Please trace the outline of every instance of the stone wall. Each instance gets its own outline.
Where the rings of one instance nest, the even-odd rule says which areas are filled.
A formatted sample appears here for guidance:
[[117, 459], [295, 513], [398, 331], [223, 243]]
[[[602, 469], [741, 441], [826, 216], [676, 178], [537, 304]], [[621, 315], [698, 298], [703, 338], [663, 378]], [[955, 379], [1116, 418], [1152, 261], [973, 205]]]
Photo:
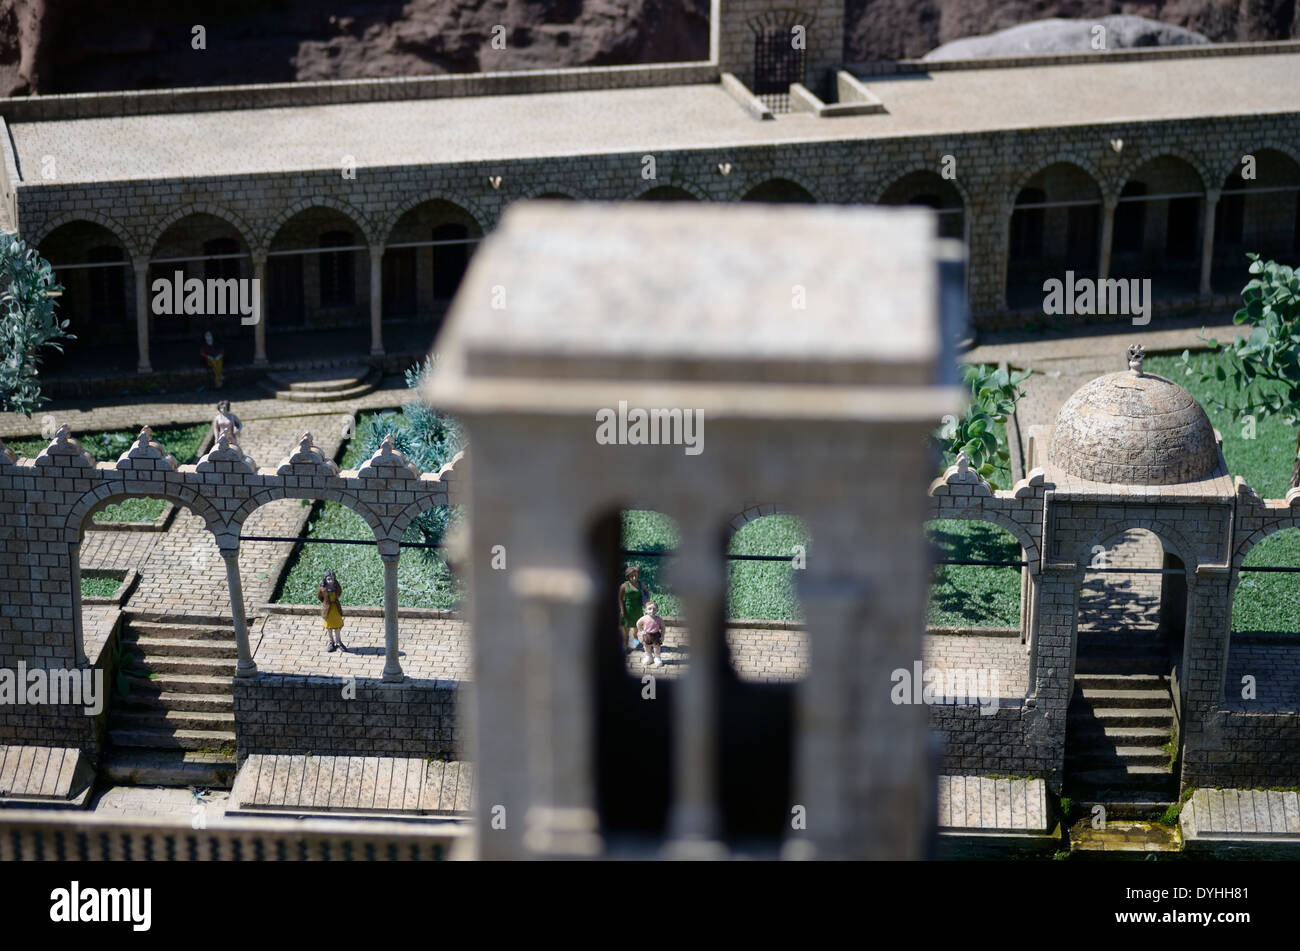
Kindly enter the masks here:
[[[1246, 154], [1273, 147], [1300, 162], [1300, 114], [1263, 114], [1243, 117], [1079, 125], [983, 133], [892, 137], [871, 141], [869, 149], [858, 139], [685, 150], [656, 150], [657, 179], [642, 179], [644, 152], [540, 158], [522, 157], [492, 164], [501, 186], [494, 189], [481, 165], [468, 163], [364, 169], [351, 181], [330, 170], [177, 180], [134, 180], [112, 183], [23, 185], [17, 189], [18, 225], [23, 236], [36, 244], [62, 223], [83, 220], [103, 224], [118, 237], [129, 259], [149, 258], [166, 226], [189, 214], [210, 213], [231, 223], [254, 256], [264, 255], [282, 224], [298, 211], [320, 204], [347, 214], [372, 247], [384, 246], [400, 216], [427, 200], [443, 199], [462, 207], [484, 232], [494, 228], [507, 204], [553, 190], [596, 201], [634, 199], [652, 187], [676, 186], [706, 200], [735, 201], [760, 184], [778, 177], [796, 182], [821, 203], [875, 203], [893, 182], [917, 170], [939, 172], [944, 154], [957, 158], [956, 187], [964, 198], [970, 249], [969, 280], [971, 308], [979, 327], [1007, 324], [1005, 293], [1010, 216], [1016, 194], [1038, 171], [1060, 161], [1076, 164], [1096, 182], [1104, 202], [1117, 200], [1125, 182], [1149, 160], [1165, 155], [1182, 158], [1197, 172], [1205, 189], [1218, 190]], [[1115, 137], [1129, 143], [1120, 154], [1099, 147]], [[826, 119], [828, 135], [834, 135], [834, 119]], [[730, 174], [720, 174], [719, 164], [730, 164]]]
[[374, 680], [351, 684], [338, 678], [313, 677], [265, 673], [254, 679], [235, 679], [234, 700], [237, 748], [241, 762], [249, 754], [381, 755], [416, 756], [460, 755], [463, 748], [456, 707], [457, 688], [451, 685], [429, 685], [424, 683], [384, 684]]

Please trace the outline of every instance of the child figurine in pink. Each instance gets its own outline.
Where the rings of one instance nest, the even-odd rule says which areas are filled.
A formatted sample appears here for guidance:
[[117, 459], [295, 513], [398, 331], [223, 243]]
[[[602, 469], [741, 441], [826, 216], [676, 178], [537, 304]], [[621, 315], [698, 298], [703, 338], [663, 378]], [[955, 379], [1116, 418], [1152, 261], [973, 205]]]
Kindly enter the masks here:
[[664, 637], [664, 625], [658, 614], [658, 605], [652, 601], [645, 604], [645, 615], [639, 619], [636, 625], [638, 639], [642, 642], [644, 650], [642, 666], [650, 665], [653, 657], [653, 666], [660, 667], [664, 665], [660, 655]]

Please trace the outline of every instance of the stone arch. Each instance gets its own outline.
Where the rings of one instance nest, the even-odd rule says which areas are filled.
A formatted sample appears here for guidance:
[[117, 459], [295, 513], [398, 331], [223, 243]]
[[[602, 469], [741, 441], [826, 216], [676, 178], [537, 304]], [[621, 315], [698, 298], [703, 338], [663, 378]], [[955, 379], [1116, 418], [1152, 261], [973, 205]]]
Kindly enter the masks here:
[[335, 487], [321, 488], [310, 486], [271, 485], [256, 491], [229, 515], [229, 522], [237, 535], [245, 521], [256, 509], [270, 502], [285, 499], [307, 499], [315, 501], [331, 501], [339, 503], [359, 515], [371, 530], [377, 543], [390, 537], [390, 528], [382, 517], [358, 497], [352, 489]]
[[94, 211], [71, 211], [57, 215], [44, 223], [29, 242], [29, 246], [38, 247], [49, 235], [62, 226], [82, 221], [98, 225], [106, 229], [118, 239], [130, 258], [137, 258], [143, 253], [133, 235], [111, 218]]
[[1024, 549], [1029, 572], [1037, 577], [1041, 567], [1041, 558], [1038, 542], [1025, 526], [1005, 513], [976, 505], [954, 512], [930, 510], [925, 517], [927, 521], [940, 520], [986, 521], [1008, 532]]
[[276, 236], [286, 223], [301, 213], [316, 207], [328, 208], [338, 212], [350, 220], [372, 248], [377, 245], [378, 239], [369, 217], [348, 203], [327, 197], [313, 197], [299, 200], [281, 211], [264, 229], [254, 253], [263, 255], [268, 251]]
[[1184, 152], [1175, 148], [1163, 148], [1149, 153], [1135, 156], [1123, 165], [1117, 176], [1117, 182], [1120, 190], [1134, 179], [1135, 174], [1148, 165], [1165, 158], [1175, 159], [1189, 167], [1199, 177], [1202, 193], [1220, 184], [1212, 181], [1213, 173], [1204, 163], [1201, 158]]
[[81, 496], [69, 510], [63, 529], [63, 541], [68, 544], [79, 543], [85, 525], [95, 512], [111, 504], [130, 498], [157, 497], [178, 504], [203, 520], [206, 528], [216, 538], [228, 533], [228, 518], [193, 486], [171, 479], [151, 483], [141, 478], [141, 473], [132, 471], [129, 476], [131, 483], [130, 487], [122, 480], [104, 481]]
[[916, 163], [905, 167], [900, 173], [894, 175], [877, 188], [868, 200], [870, 204], [881, 204], [883, 198], [893, 187], [909, 177], [921, 173], [929, 173], [934, 175], [946, 184], [952, 187], [958, 192], [965, 210], [971, 206], [971, 196], [964, 183], [957, 177], [950, 179], [945, 179], [929, 164]]
[[682, 191], [700, 201], [708, 201], [712, 198], [700, 187], [692, 183], [676, 179], [667, 180], [653, 180], [645, 187], [627, 195], [632, 200], [652, 200], [645, 198], [648, 194], [662, 188]]
[[[809, 203], [821, 204], [826, 202], [819, 190], [800, 177], [792, 174], [783, 173], [778, 174], [753, 175], [742, 185], [736, 188], [734, 201], [756, 201], [748, 197], [761, 188], [778, 185], [792, 185], [807, 195]], [[782, 199], [782, 201], [790, 201], [794, 203], [802, 203], [805, 199]]]
[[423, 495], [407, 505], [396, 515], [391, 519], [388, 530], [390, 539], [400, 541], [402, 535], [413, 519], [424, 511], [441, 506], [446, 507], [451, 505], [447, 491], [439, 484], [437, 489], [429, 489], [428, 494]]
[[438, 189], [426, 192], [407, 202], [378, 222], [375, 232], [379, 241], [386, 245], [390, 241], [393, 230], [401, 219], [409, 212], [424, 204], [432, 202], [442, 202], [455, 206], [474, 222], [480, 233], [485, 235], [489, 229], [485, 222], [493, 221], [493, 216], [488, 213], [477, 200], [468, 196], [452, 197], [446, 190]]
[[1231, 574], [1229, 584], [1229, 604], [1231, 605], [1241, 578], [1240, 570], [1247, 556], [1253, 548], [1268, 537], [1290, 529], [1300, 529], [1300, 517], [1290, 516], [1283, 516], [1265, 521], [1264, 525], [1240, 540], [1234, 549], [1231, 564]]
[[210, 203], [192, 203], [178, 207], [168, 214], [150, 233], [144, 247], [144, 253], [151, 254], [169, 228], [183, 219], [198, 215], [208, 215], [221, 219], [234, 228], [250, 252], [254, 253], [256, 246], [252, 238], [254, 231], [238, 216], [226, 209]]
[[1180, 530], [1162, 519], [1138, 519], [1130, 521], [1109, 523], [1080, 545], [1073, 554], [1080, 581], [1091, 563], [1093, 546], [1105, 545], [1116, 540], [1129, 530], [1142, 529], [1154, 534], [1165, 549], [1179, 558], [1185, 567], [1189, 587], [1194, 583], [1198, 561], [1195, 547]]
[[1252, 140], [1253, 147], [1231, 150], [1231, 157], [1220, 167], [1221, 173], [1211, 179], [1217, 183], [1213, 187], [1220, 187], [1224, 181], [1241, 169], [1241, 159], [1246, 154], [1257, 155], [1261, 152], [1269, 151], [1278, 152], [1300, 167], [1300, 151], [1296, 150], [1294, 143], [1285, 143], [1275, 139], [1268, 138], [1261, 140]]
[[1029, 172], [1023, 174], [1013, 181], [1004, 199], [1005, 207], [1008, 211], [1014, 208], [1017, 197], [1030, 181], [1042, 172], [1056, 165], [1066, 165], [1075, 167], [1087, 175], [1095, 185], [1100, 196], [1104, 199], [1108, 193], [1103, 185], [1105, 178], [1097, 167], [1091, 162], [1076, 155], [1071, 154], [1049, 156], [1035, 163]]

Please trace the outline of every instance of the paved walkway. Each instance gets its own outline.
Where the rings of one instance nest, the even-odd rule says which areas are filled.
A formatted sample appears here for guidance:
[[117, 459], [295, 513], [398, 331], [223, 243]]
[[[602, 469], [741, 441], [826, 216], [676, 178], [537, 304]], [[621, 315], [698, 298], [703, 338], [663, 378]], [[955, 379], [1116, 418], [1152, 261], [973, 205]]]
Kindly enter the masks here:
[[[249, 421], [290, 418], [310, 419], [313, 436], [324, 436], [330, 429], [341, 432], [345, 418], [350, 420], [357, 411], [398, 407], [411, 400], [411, 391], [399, 377], [389, 377], [375, 390], [359, 398], [335, 403], [313, 404], [271, 398], [255, 387], [166, 395], [155, 402], [143, 401], [137, 397], [97, 400], [93, 407], [82, 400], [54, 400], [28, 418], [20, 413], [0, 413], [0, 439], [35, 438], [65, 423], [69, 425], [73, 434], [117, 430], [138, 431], [144, 424], [153, 427], [211, 422], [218, 399], [229, 399], [235, 411], [245, 423], [245, 433], [251, 438], [255, 432]], [[260, 456], [245, 446], [245, 450], [261, 466], [275, 465], [280, 459]]]
[[113, 786], [97, 792], [88, 807], [99, 816], [127, 819], [147, 818], [156, 819], [172, 819], [195, 828], [202, 828], [209, 824], [222, 821], [231, 796], [225, 790], [194, 790], [173, 788]]

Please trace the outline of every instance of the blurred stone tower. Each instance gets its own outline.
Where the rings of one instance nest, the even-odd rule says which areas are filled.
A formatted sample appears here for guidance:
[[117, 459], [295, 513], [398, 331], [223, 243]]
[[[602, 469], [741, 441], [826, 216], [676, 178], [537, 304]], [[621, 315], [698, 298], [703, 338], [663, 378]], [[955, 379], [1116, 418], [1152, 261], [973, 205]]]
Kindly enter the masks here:
[[[936, 811], [926, 709], [891, 701], [891, 672], [920, 662], [929, 571], [923, 525], [931, 460], [924, 437], [961, 400], [944, 343], [949, 279], [930, 210], [752, 205], [745, 207], [544, 203], [513, 206], [476, 255], [437, 343], [441, 363], [426, 398], [462, 419], [469, 434], [467, 573], [473, 630], [473, 696], [466, 709], [478, 784], [474, 854], [483, 858], [781, 855], [794, 858], [918, 858], [925, 854]], [[807, 676], [795, 684], [742, 683], [733, 675], [726, 636], [727, 540], [735, 516], [750, 504], [766, 504], [803, 518], [813, 541], [797, 581], [809, 642]], [[622, 578], [621, 511], [661, 511], [682, 528], [666, 584], [679, 598], [688, 633], [688, 671], [675, 682], [628, 675], [612, 600]], [[678, 440], [602, 439], [597, 420], [628, 408], [701, 421], [698, 452]]]
[[713, 0], [711, 15], [711, 48], [721, 70], [733, 73], [758, 96], [785, 94], [791, 82], [802, 83], [820, 96], [825, 94], [834, 69], [843, 62], [844, 0]]

